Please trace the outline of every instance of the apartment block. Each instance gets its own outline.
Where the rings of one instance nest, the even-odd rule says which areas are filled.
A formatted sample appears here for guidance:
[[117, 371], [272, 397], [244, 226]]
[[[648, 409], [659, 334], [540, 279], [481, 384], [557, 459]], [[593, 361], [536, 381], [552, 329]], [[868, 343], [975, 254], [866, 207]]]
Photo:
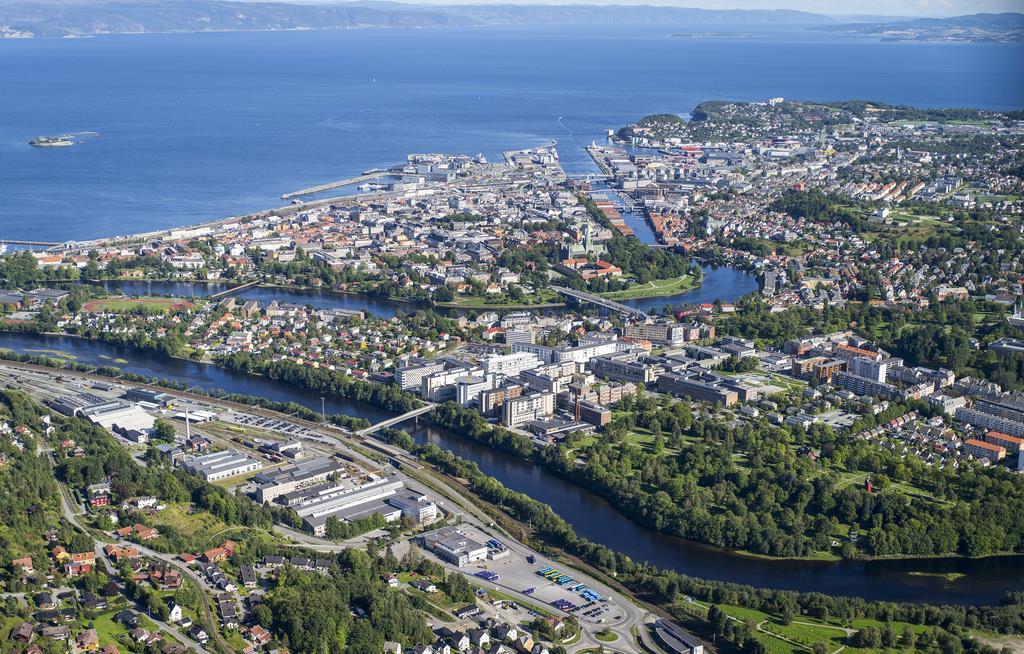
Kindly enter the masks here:
[[517, 375], [522, 371], [536, 368], [542, 365], [542, 361], [536, 354], [528, 352], [515, 352], [511, 354], [503, 355], [493, 355], [481, 361], [485, 374], [501, 377], [508, 377]]
[[835, 374], [833, 378], [835, 385], [861, 396], [892, 397], [896, 397], [900, 396], [898, 389], [893, 385], [845, 372], [840, 371]]
[[503, 407], [503, 424], [510, 427], [520, 427], [534, 420], [540, 420], [553, 414], [555, 406], [555, 393], [535, 393], [529, 395], [525, 395], [515, 398], [506, 398]]
[[995, 462], [1003, 459], [1006, 455], [1006, 448], [1000, 445], [990, 443], [976, 439], [968, 439], [965, 444], [963, 452], [972, 455], [976, 458], [985, 458]]
[[411, 364], [406, 366], [398, 367], [395, 371], [395, 381], [402, 390], [419, 390], [423, 379], [428, 376], [444, 370], [444, 363], [440, 361], [430, 361], [430, 362]]
[[955, 416], [957, 420], [970, 424], [981, 429], [999, 432], [1005, 434], [1019, 438], [1024, 438], [1024, 424], [1011, 419], [981, 411], [976, 408], [962, 407], [956, 410]]
[[989, 431], [986, 435], [985, 439], [988, 443], [1004, 447], [1008, 453], [1019, 454], [1024, 444], [1024, 439], [1007, 434], [995, 431]]

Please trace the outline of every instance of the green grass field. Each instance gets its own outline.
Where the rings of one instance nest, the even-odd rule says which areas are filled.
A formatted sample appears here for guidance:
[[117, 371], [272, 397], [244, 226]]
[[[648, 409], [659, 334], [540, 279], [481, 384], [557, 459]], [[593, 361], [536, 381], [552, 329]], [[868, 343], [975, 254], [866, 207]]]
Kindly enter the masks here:
[[180, 534], [189, 539], [193, 539], [196, 545], [208, 548], [219, 544], [226, 539], [237, 539], [246, 534], [250, 535], [261, 534], [266, 542], [281, 542], [280, 538], [273, 533], [246, 527], [228, 525], [211, 514], [204, 511], [190, 513], [181, 505], [171, 504], [165, 510], [155, 513], [152, 520], [155, 526], [166, 525], [172, 527]]
[[[877, 620], [857, 619], [845, 623], [837, 618], [822, 620], [803, 615], [795, 616], [791, 624], [783, 625], [777, 616], [757, 610], [739, 606], [720, 604], [719, 608], [731, 618], [748, 624], [756, 628], [755, 637], [765, 645], [766, 652], [773, 654], [806, 654], [811, 651], [815, 644], [822, 643], [831, 654], [840, 650], [854, 654], [874, 654], [878, 652], [912, 652], [916, 650], [901, 647], [874, 649], [853, 647], [848, 636], [863, 627], [872, 627], [881, 631], [886, 623]], [[1003, 642], [999, 635], [980, 632], [971, 632], [967, 634], [988, 642], [995, 642], [1012, 647], [1023, 646], [1020, 639], [1010, 636], [1010, 642]], [[889, 625], [899, 638], [906, 627], [916, 635], [929, 631], [934, 627], [892, 621]], [[701, 601], [682, 606], [689, 612], [705, 620], [709, 605]]]
[[111, 297], [94, 300], [87, 303], [82, 307], [85, 312], [103, 312], [126, 313], [142, 309], [147, 312], [158, 313], [166, 313], [170, 311], [192, 307], [192, 303], [186, 300], [175, 298], [158, 298], [154, 297], [146, 298]]
[[14, 615], [12, 616], [6, 616], [0, 617], [0, 637], [5, 643], [10, 639], [10, 633], [14, 628], [24, 620], [20, 616]]
[[607, 628], [595, 633], [597, 639], [603, 642], [612, 642], [617, 641], [618, 637], [616, 633]]
[[127, 634], [128, 630], [122, 625], [114, 621], [113, 617], [117, 611], [111, 611], [100, 615], [93, 621], [93, 625], [96, 630], [99, 637], [101, 646], [113, 643], [118, 644], [118, 637]]
[[636, 284], [625, 290], [602, 293], [601, 296], [608, 299], [617, 300], [667, 296], [678, 294], [696, 287], [695, 281], [691, 275], [683, 275], [675, 278], [651, 281], [645, 284]]

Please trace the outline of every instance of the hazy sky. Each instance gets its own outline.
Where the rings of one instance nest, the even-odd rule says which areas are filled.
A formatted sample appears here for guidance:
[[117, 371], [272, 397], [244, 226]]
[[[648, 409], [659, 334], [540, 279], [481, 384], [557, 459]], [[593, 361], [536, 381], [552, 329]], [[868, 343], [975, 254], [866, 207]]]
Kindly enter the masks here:
[[[990, 12], [1024, 12], [1024, 0], [392, 0], [400, 3], [425, 5], [434, 4], [450, 5], [457, 4], [584, 4], [655, 5], [705, 8], [710, 9], [791, 9], [831, 15], [945, 16]], [[338, 4], [353, 0], [244, 0], [258, 2], [292, 2], [304, 4]], [[90, 0], [43, 0], [49, 2], [76, 4]], [[26, 0], [0, 0], [0, 5], [21, 2]], [[114, 3], [122, 0], [106, 0]]]
[[[394, 0], [410, 4], [579, 4], [660, 5], [717, 9], [791, 9], [833, 15], [947, 16], [989, 12], [1024, 12], [1024, 0]], [[303, 3], [331, 4], [342, 0], [282, 0]]]
[[990, 12], [1024, 12], [1024, 0], [801, 0], [398, 0], [418, 4], [506, 4], [519, 3], [542, 4], [633, 4], [668, 5], [717, 9], [793, 9], [835, 15], [873, 14], [905, 16], [943, 16]]

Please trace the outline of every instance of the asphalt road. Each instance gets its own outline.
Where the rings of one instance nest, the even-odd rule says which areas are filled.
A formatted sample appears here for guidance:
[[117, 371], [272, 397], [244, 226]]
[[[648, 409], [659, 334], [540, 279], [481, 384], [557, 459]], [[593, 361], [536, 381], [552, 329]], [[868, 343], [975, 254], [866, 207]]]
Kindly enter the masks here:
[[[84, 510], [73, 503], [68, 491], [62, 482], [57, 482], [61, 492], [61, 502], [64, 518], [77, 529], [92, 536], [93, 532], [89, 531], [79, 520], [80, 516], [84, 514]], [[164, 560], [167, 555], [161, 555], [139, 545], [122, 541], [112, 541], [106, 542], [96, 539], [95, 552], [98, 561], [103, 562], [108, 574], [113, 575], [117, 573], [104, 552], [104, 548], [110, 544], [135, 547], [143, 554]], [[205, 652], [202, 648], [184, 633], [179, 627], [163, 621], [158, 618], [148, 615], [151, 620], [193, 652]], [[175, 569], [188, 573], [192, 572], [175, 565]]]
[[[606, 650], [634, 653], [643, 651], [630, 630], [635, 626], [642, 631], [649, 612], [592, 577], [545, 558], [508, 534], [494, 528], [492, 519], [463, 495], [464, 491], [442, 476], [427, 469], [417, 470], [407, 469], [396, 472], [409, 483], [426, 488], [442, 498], [441, 507], [448, 512], [462, 512], [466, 522], [476, 529], [501, 541], [515, 554], [523, 558], [530, 554], [536, 557], [536, 566], [551, 566], [565, 569], [580, 583], [584, 583], [607, 598], [614, 597], [612, 609], [604, 615], [606, 623], [594, 623], [578, 615], [582, 630], [580, 641], [566, 648], [571, 652], [602, 647]], [[366, 464], [381, 465], [358, 452], [365, 448], [357, 438], [342, 430], [265, 409], [133, 382], [132, 385], [156, 389], [187, 398], [192, 403], [231, 412], [243, 412], [298, 424], [316, 432], [318, 447], [338, 450]], [[30, 364], [2, 361], [0, 365], [0, 377], [7, 378], [34, 395], [52, 396], [84, 390], [49, 378], [27, 378], [21, 371], [31, 371], [47, 375], [62, 374], [66, 380], [112, 382], [109, 378], [75, 372], [54, 370]], [[363, 539], [337, 544], [281, 527], [274, 530], [303, 546], [326, 552], [334, 552], [346, 547], [363, 545]], [[203, 588], [208, 589], [204, 579], [193, 570], [179, 565], [175, 558], [135, 544], [130, 544], [148, 556], [168, 562]], [[536, 598], [522, 593], [523, 588], [501, 587], [500, 591], [527, 604], [543, 604]], [[70, 497], [63, 496], [64, 518], [83, 530], [77, 519], [85, 510], [72, 511]], [[612, 643], [600, 641], [595, 634], [607, 627], [618, 636]], [[166, 625], [167, 630], [198, 652], [199, 648], [172, 625]], [[216, 616], [210, 607], [208, 594], [203, 592], [207, 621], [215, 621]], [[472, 571], [457, 570], [477, 583], [483, 581], [474, 576]], [[544, 609], [554, 614], [567, 615], [552, 606], [545, 604]], [[99, 550], [106, 543], [96, 545]]]

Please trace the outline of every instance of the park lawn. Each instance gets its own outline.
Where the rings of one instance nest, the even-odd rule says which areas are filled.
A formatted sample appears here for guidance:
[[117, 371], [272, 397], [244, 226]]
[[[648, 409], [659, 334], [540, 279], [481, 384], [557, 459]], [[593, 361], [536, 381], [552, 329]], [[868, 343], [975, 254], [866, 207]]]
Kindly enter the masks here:
[[159, 298], [155, 297], [141, 298], [112, 297], [93, 300], [86, 303], [83, 307], [84, 312], [106, 312], [125, 313], [134, 311], [141, 308], [148, 312], [165, 313], [174, 310], [191, 308], [192, 303], [186, 300], [175, 298]]
[[[924, 625], [918, 625], [902, 622], [891, 622], [890, 624], [897, 635], [901, 634], [905, 626], [908, 627], [916, 634], [921, 634], [934, 628], [932, 626]], [[849, 626], [854, 629], [860, 629], [866, 627], [874, 627], [880, 629], [886, 624], [881, 621], [862, 618], [850, 620]]]
[[666, 279], [656, 280], [643, 284], [635, 284], [626, 290], [608, 292], [600, 294], [604, 298], [615, 300], [668, 296], [678, 294], [696, 287], [696, 283], [692, 275], [685, 274], [680, 276]]
[[[752, 629], [752, 635], [765, 646], [766, 654], [806, 654], [806, 650], [766, 633]], [[769, 614], [753, 609], [732, 605], [719, 604], [718, 606], [729, 618], [754, 625], [761, 623], [770, 618]], [[689, 605], [682, 607], [689, 612], [698, 615], [702, 620], [706, 620], [707, 612], [710, 605], [702, 602], [693, 602]], [[699, 613], [690, 609], [694, 606], [699, 607]]]
[[902, 494], [942, 504], [952, 505], [952, 502], [936, 497], [930, 492], [904, 482], [892, 482], [885, 488], [893, 490]]
[[926, 220], [918, 216], [916, 220], [909, 221], [905, 220], [891, 225], [881, 225], [872, 223], [862, 237], [869, 241], [899, 238], [924, 238], [932, 235], [939, 231], [945, 231], [951, 229], [951, 225], [939, 219], [933, 219]]
[[[986, 325], [987, 324], [1000, 323], [1006, 318], [1006, 314], [1001, 311], [975, 311], [973, 314], [973, 318], [978, 328]], [[976, 330], [975, 337], [979, 336]]]
[[[650, 430], [640, 427], [636, 427], [626, 435], [625, 442], [633, 444], [649, 452], [653, 452], [655, 440], [655, 436]], [[663, 433], [664, 455], [673, 456], [679, 453], [680, 449], [669, 446], [667, 442], [668, 436]], [[696, 439], [684, 437], [684, 440], [691, 442]]]
[[852, 472], [844, 470], [837, 470], [837, 472], [841, 478], [836, 484], [835, 489], [838, 490], [850, 485], [863, 485], [866, 479], [870, 477], [870, 473], [864, 472]]
[[771, 620], [763, 625], [766, 630], [810, 647], [819, 642], [824, 643], [833, 651], [844, 645], [846, 640], [846, 632], [841, 628], [824, 625], [804, 624], [805, 620], [801, 617], [796, 619], [793, 623], [785, 626]]
[[[894, 652], [912, 651], [901, 648], [874, 649], [853, 647], [847, 643], [844, 627], [848, 627], [854, 631], [866, 627], [873, 627], [879, 630], [883, 629], [886, 623], [878, 620], [861, 618], [846, 622], [834, 617], [824, 621], [808, 616], [798, 614], [790, 625], [781, 625], [776, 616], [759, 610], [734, 605], [718, 604], [719, 608], [732, 618], [760, 626], [769, 633], [754, 630], [754, 636], [764, 644], [769, 654], [806, 654], [816, 642], [825, 644], [829, 652], [834, 654], [838, 649], [855, 654], [872, 654], [879, 651]], [[907, 626], [916, 636], [934, 628], [927, 625], [916, 625], [898, 621], [889, 623], [898, 637]], [[973, 632], [970, 634], [982, 640], [997, 641], [1001, 636], [982, 632]], [[710, 605], [702, 602], [693, 602], [703, 611], [699, 615], [706, 620], [706, 612]], [[782, 637], [803, 645], [799, 646], [787, 642]]]
[[766, 654], [806, 654], [807, 650], [784, 641], [769, 634], [761, 632], [755, 632], [754, 637], [765, 645], [765, 650]]
[[576, 441], [573, 447], [573, 450], [579, 450], [590, 446], [597, 442], [598, 440], [597, 436], [591, 435], [580, 437], [578, 441]]
[[835, 561], [839, 561], [843, 558], [832, 551], [815, 551], [810, 554], [799, 558], [802, 560]]
[[806, 381], [792, 378], [773, 372], [767, 373], [767, 375], [771, 381], [771, 385], [778, 386], [788, 389], [802, 392], [808, 384]]
[[[828, 646], [830, 653], [844, 645], [845, 635], [842, 629], [825, 625], [814, 619], [804, 616], [795, 617], [795, 620], [817, 624], [793, 624], [786, 626], [777, 623], [770, 614], [753, 609], [731, 605], [718, 605], [727, 615], [756, 624], [763, 623], [762, 627], [770, 633], [755, 631], [755, 637], [764, 643], [767, 651], [777, 654], [803, 654], [810, 649], [814, 642], [823, 642]], [[801, 643], [806, 643], [806, 648], [798, 646], [771, 635], [773, 634]]]
[[[735, 605], [719, 604], [718, 607], [728, 615], [743, 621], [753, 621], [755, 624], [770, 618], [769, 614], [758, 610]], [[704, 603], [698, 603], [706, 609], [710, 606]]]
[[[935, 497], [932, 493], [905, 482], [890, 481], [884, 488], [876, 488], [876, 492], [886, 491], [899, 493], [906, 496], [925, 500], [939, 504], [952, 504], [949, 501]], [[836, 470], [841, 477], [840, 481], [836, 484], [836, 490], [851, 485], [863, 485], [866, 479], [871, 478], [871, 473], [843, 470]]]
[[896, 209], [890, 214], [890, 218], [899, 223], [909, 223], [924, 222], [943, 223], [942, 219], [937, 216], [917, 214], [904, 210]]

